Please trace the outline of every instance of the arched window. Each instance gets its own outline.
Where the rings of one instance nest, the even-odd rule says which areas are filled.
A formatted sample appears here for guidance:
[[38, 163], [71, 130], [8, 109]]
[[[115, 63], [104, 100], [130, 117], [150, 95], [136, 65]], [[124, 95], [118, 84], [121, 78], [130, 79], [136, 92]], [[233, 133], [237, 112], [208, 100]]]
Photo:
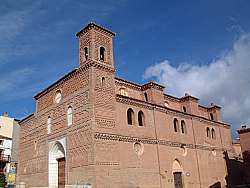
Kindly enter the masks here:
[[183, 106], [183, 112], [186, 112], [186, 108], [187, 107]]
[[105, 60], [105, 48], [104, 47], [100, 47], [100, 60], [103, 61]]
[[72, 107], [68, 107], [67, 114], [67, 120], [68, 126], [72, 125], [73, 121], [73, 112]]
[[103, 76], [101, 82], [102, 86], [106, 85], [105, 84], [105, 78]]
[[212, 135], [212, 138], [215, 139], [216, 139], [215, 129], [214, 131], [213, 127], [211, 131]]
[[58, 103], [60, 102], [62, 98], [62, 94], [60, 90], [59, 89], [56, 93], [55, 98], [55, 102]]
[[144, 126], [145, 122], [144, 117], [144, 115], [142, 111], [139, 111], [138, 114], [138, 120], [139, 126]]
[[213, 114], [211, 112], [210, 114], [210, 119], [213, 120], [214, 120]]
[[145, 101], [149, 102], [148, 101], [148, 96], [146, 92], [144, 93]]
[[175, 132], [179, 132], [179, 124], [177, 119], [175, 117], [173, 124], [174, 122], [174, 130]]
[[35, 139], [34, 144], [34, 149], [36, 152], [37, 148], [37, 141]]
[[182, 120], [181, 123], [181, 131], [184, 135], [184, 132], [186, 134], [187, 133], [186, 129], [186, 125], [184, 120]]
[[89, 55], [88, 50], [88, 48], [86, 46], [84, 49], [85, 60], [87, 60]]
[[130, 107], [127, 111], [127, 121], [128, 125], [133, 125], [134, 123], [134, 112]]
[[206, 130], [207, 136], [209, 138], [211, 138], [211, 133], [209, 128], [207, 126]]
[[51, 132], [51, 128], [52, 124], [51, 121], [51, 117], [49, 116], [47, 120], [47, 133], [50, 134]]

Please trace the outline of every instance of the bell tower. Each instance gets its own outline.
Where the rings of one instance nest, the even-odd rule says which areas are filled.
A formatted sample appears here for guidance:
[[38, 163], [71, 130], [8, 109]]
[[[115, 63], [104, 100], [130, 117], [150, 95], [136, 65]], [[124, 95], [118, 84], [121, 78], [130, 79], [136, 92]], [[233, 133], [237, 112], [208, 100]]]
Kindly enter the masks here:
[[[78, 70], [87, 70], [86, 73], [89, 74], [89, 105], [91, 117], [91, 122], [90, 124], [93, 136], [91, 137], [96, 138], [101, 133], [118, 134], [119, 128], [116, 122], [116, 104], [115, 81], [115, 73], [113, 55], [113, 41], [114, 33], [94, 23], [90, 23], [78, 33], [76, 34], [79, 39], [79, 60], [80, 66]], [[109, 141], [97, 139], [93, 139], [93, 154], [94, 164], [98, 164], [105, 159], [105, 163], [112, 164], [119, 161], [119, 155], [112, 155], [119, 152], [119, 148], [115, 147], [107, 153], [108, 152], [104, 152], [103, 148], [108, 148], [110, 144]], [[111, 174], [111, 176], [115, 176], [116, 170], [117, 167], [112, 165], [103, 167], [102, 165], [95, 165], [95, 179], [97, 187], [109, 187], [111, 182], [107, 183], [103, 177], [107, 174]], [[112, 186], [111, 187], [118, 187], [116, 185]]]
[[113, 52], [113, 40], [112, 40], [115, 35], [113, 32], [96, 24], [96, 23], [91, 22], [79, 32], [75, 35], [79, 38], [79, 59], [80, 67], [86, 65], [89, 61], [93, 61], [97, 63], [111, 67], [114, 67]]
[[80, 65], [79, 69], [89, 69], [90, 97], [90, 103], [93, 108], [92, 125], [93, 130], [98, 131], [113, 132], [116, 130], [115, 115], [115, 104], [116, 100], [115, 87], [115, 72], [113, 56], [113, 37], [116, 35], [113, 32], [103, 27], [91, 22], [87, 26], [77, 33], [77, 37], [79, 38], [79, 61]]

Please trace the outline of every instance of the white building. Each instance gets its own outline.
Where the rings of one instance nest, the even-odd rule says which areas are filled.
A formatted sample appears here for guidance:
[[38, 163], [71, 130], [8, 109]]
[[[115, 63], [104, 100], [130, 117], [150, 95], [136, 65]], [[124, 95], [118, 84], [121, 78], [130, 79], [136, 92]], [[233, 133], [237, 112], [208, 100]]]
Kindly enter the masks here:
[[4, 113], [0, 118], [0, 173], [6, 173], [7, 177], [7, 180], [12, 183], [15, 178], [15, 167], [18, 159], [19, 133], [20, 129], [18, 124], [18, 120], [8, 117], [8, 113]]

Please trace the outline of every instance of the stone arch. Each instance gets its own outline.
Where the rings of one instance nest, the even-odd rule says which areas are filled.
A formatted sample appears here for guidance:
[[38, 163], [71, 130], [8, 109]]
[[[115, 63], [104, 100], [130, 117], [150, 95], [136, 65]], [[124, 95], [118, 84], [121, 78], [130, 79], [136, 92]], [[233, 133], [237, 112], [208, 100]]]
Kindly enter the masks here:
[[62, 159], [64, 159], [65, 161], [66, 155], [65, 140], [57, 140], [59, 141], [54, 141], [50, 143], [49, 144], [49, 159], [48, 164], [49, 172], [48, 177], [49, 187], [58, 187], [58, 179], [59, 181], [58, 174], [59, 169], [58, 165], [58, 161]]
[[183, 179], [183, 175], [184, 171], [182, 166], [179, 160], [177, 159], [175, 159], [173, 163], [172, 169], [174, 181], [174, 187], [177, 188], [183, 188], [184, 186]]
[[179, 160], [177, 159], [175, 159], [173, 163], [172, 168], [173, 173], [176, 172], [184, 172], [183, 168]]

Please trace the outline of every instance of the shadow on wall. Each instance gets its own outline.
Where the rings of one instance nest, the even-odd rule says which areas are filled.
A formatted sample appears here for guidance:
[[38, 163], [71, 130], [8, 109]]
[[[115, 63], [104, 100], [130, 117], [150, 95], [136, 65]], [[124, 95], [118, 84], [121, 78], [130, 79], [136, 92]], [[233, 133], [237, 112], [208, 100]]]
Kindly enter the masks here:
[[249, 150], [244, 152], [243, 153], [244, 168], [244, 170], [246, 178], [246, 182], [248, 185], [249, 188], [250, 186], [250, 152]]
[[[226, 162], [228, 175], [225, 178], [227, 185], [228, 188], [235, 188], [239, 187], [244, 188], [250, 188], [250, 171], [249, 166], [250, 168], [249, 162], [247, 163], [244, 159], [244, 161], [237, 159], [232, 158], [234, 159], [229, 158], [228, 154], [225, 150], [224, 154], [224, 158]], [[250, 159], [250, 152], [243, 154], [243, 158], [246, 159], [244, 158]]]
[[221, 182], [216, 182], [216, 183], [210, 186], [210, 188], [221, 188]]

